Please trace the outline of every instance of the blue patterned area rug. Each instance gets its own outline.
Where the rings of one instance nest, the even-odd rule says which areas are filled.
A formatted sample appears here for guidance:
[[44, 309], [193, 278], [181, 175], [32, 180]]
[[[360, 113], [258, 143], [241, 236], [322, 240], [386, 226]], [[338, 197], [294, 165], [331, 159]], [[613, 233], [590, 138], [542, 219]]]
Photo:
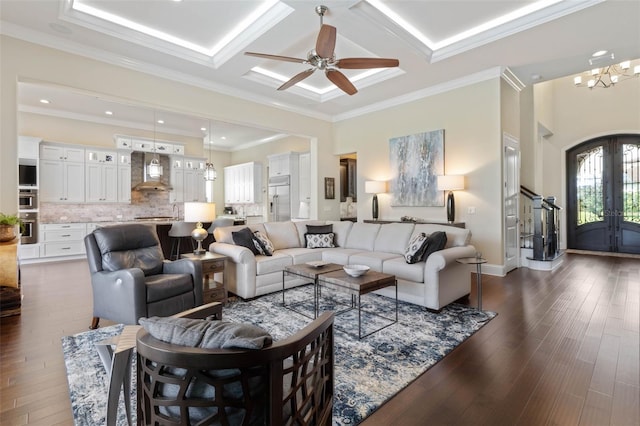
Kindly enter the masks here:
[[[497, 314], [457, 304], [448, 305], [439, 313], [432, 313], [416, 305], [399, 302], [398, 322], [359, 340], [357, 310], [348, 310], [349, 296], [336, 295], [324, 290], [320, 309], [339, 312], [335, 319], [335, 390], [333, 425], [354, 425], [359, 423], [395, 394], [436, 363], [493, 318]], [[72, 408], [76, 425], [96, 425], [105, 424], [107, 376], [93, 344], [120, 333], [122, 325], [115, 325], [62, 338], [62, 343], [69, 384]], [[287, 290], [286, 303], [298, 312], [282, 307], [282, 293], [270, 294], [251, 301], [233, 301], [223, 312], [224, 320], [253, 323], [268, 330], [276, 340], [289, 336], [309, 323], [312, 312], [311, 285]], [[391, 299], [370, 293], [362, 298], [364, 312], [361, 319], [364, 335], [389, 323], [395, 317], [395, 302]], [[122, 398], [118, 412], [118, 425], [127, 425]], [[131, 401], [135, 401], [135, 384]]]

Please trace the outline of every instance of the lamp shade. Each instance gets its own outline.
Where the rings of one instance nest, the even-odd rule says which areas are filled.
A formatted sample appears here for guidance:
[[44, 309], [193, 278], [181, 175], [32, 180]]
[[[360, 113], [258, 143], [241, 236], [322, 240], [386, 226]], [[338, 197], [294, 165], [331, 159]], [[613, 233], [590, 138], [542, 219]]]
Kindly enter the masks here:
[[365, 193], [373, 194], [384, 193], [386, 192], [386, 182], [384, 181], [365, 181]]
[[437, 190], [460, 190], [464, 189], [464, 175], [442, 175], [437, 177]]
[[195, 202], [184, 202], [184, 222], [211, 222], [215, 219], [216, 213], [216, 208], [215, 203]]

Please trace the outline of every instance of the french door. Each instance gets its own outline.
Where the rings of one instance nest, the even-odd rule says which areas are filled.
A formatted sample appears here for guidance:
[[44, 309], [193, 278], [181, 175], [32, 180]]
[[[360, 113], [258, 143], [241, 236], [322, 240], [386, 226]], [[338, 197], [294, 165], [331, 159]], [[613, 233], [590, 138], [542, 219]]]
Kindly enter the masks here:
[[598, 251], [629, 253], [640, 253], [640, 135], [614, 135], [599, 138], [580, 144], [567, 152], [568, 189], [567, 224], [568, 248]]

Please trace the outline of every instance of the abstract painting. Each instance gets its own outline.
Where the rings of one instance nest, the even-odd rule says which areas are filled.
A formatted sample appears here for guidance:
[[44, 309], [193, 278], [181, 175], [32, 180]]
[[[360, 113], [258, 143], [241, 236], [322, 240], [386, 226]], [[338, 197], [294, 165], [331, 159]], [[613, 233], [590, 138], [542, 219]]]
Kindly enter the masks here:
[[392, 206], [411, 206], [432, 207], [444, 205], [443, 191], [437, 191], [437, 175], [444, 175], [444, 129], [398, 137], [390, 139], [390, 154], [391, 170], [393, 174], [391, 181]]

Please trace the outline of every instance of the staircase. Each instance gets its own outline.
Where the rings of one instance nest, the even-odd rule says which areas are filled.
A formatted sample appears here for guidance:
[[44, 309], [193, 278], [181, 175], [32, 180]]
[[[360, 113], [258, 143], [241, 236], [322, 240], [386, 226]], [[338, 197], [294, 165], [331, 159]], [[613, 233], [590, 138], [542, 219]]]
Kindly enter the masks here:
[[555, 196], [543, 197], [521, 185], [520, 190], [521, 197], [520, 232], [520, 266], [536, 270], [552, 271], [562, 263], [562, 253], [559, 248], [559, 212], [562, 208], [555, 204]]

